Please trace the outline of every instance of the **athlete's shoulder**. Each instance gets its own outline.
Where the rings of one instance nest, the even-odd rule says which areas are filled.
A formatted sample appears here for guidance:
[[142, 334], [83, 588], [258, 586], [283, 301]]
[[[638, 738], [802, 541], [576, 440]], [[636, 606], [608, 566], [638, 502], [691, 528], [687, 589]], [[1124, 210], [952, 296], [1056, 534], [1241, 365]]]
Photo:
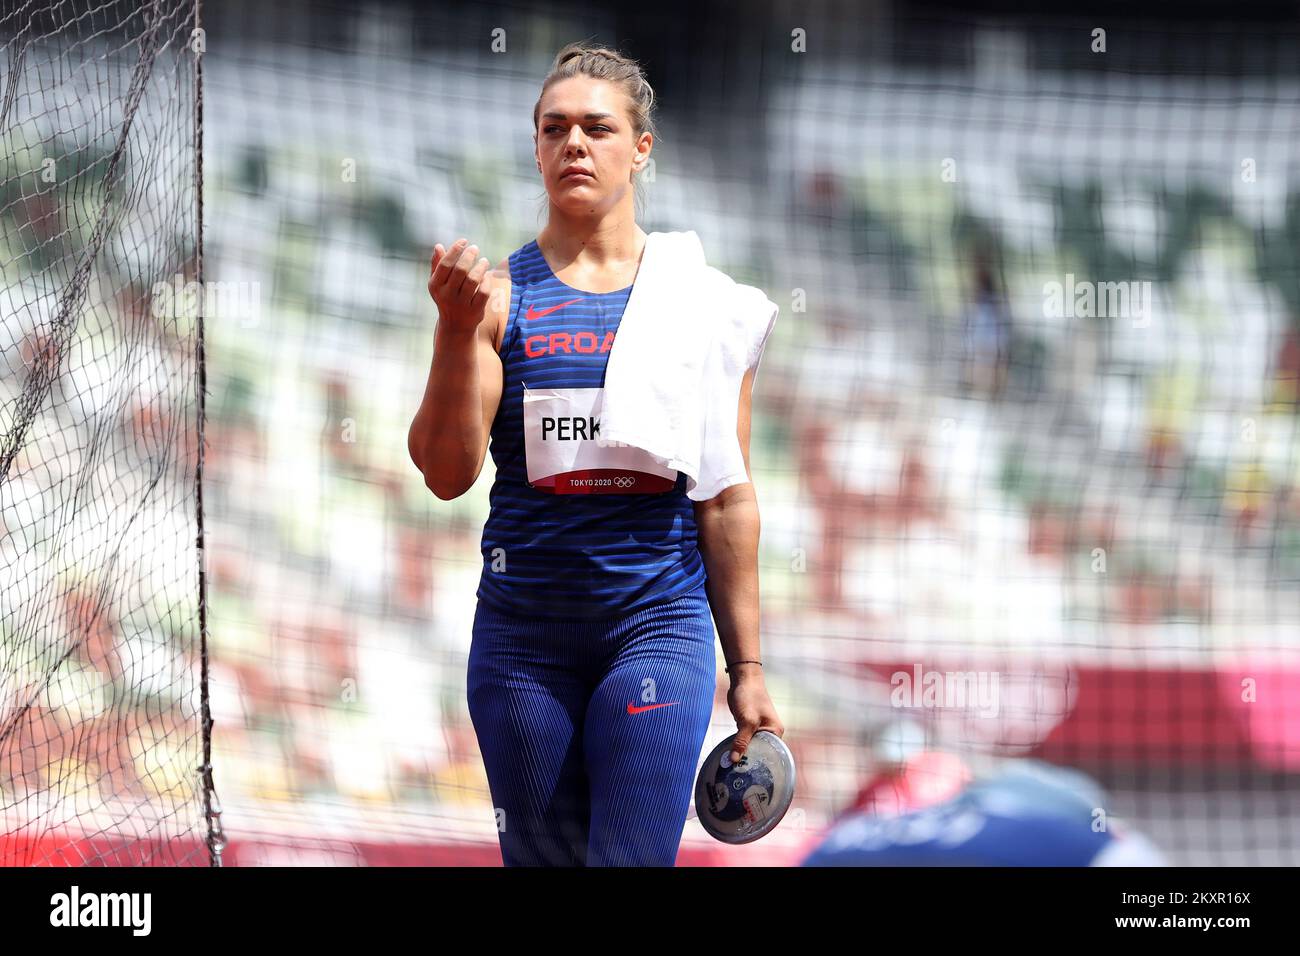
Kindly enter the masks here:
[[505, 259], [510, 265], [515, 266], [533, 261], [540, 257], [540, 252], [535, 238], [514, 249]]
[[506, 331], [508, 326], [510, 309], [513, 297], [512, 263], [513, 253], [500, 261], [489, 273], [491, 281], [490, 292], [487, 307], [492, 317], [493, 343], [498, 354], [504, 344]]
[[703, 288], [715, 306], [709, 310], [709, 318], [717, 327], [717, 334], [731, 342], [738, 355], [744, 357], [746, 369], [755, 366], [760, 358], [777, 319], [779, 310], [762, 289], [735, 281], [731, 276], [713, 266], [705, 265], [702, 271]]

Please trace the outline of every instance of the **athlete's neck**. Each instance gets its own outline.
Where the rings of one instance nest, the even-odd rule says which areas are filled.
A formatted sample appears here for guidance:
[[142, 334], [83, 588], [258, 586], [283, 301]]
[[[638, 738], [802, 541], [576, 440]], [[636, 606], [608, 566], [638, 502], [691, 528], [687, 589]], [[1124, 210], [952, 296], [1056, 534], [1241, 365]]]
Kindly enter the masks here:
[[592, 276], [634, 270], [639, 262], [644, 246], [646, 235], [632, 218], [606, 219], [597, 222], [569, 219], [553, 209], [550, 221], [537, 237], [538, 247], [557, 272], [572, 266], [574, 271]]

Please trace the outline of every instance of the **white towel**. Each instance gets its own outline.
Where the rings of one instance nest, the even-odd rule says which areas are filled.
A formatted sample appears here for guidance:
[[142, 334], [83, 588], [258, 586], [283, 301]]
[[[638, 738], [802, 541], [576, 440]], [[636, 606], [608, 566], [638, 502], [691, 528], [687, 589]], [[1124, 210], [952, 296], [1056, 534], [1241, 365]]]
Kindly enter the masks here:
[[695, 231], [648, 233], [642, 260], [608, 359], [602, 402], [599, 445], [622, 443], [639, 447], [687, 476], [687, 496], [698, 502], [712, 498], [729, 486], [749, 481], [736, 432], [741, 382], [748, 368], [757, 368], [779, 310], [760, 289], [738, 283], [706, 263], [702, 245]]

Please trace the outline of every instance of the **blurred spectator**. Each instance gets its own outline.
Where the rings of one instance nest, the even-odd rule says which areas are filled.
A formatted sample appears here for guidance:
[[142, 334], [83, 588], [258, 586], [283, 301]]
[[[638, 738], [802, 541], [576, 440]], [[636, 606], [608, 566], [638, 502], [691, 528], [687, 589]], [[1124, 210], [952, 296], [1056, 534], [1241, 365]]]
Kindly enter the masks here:
[[1010, 360], [1012, 324], [1007, 302], [986, 253], [980, 252], [975, 255], [974, 272], [974, 289], [971, 302], [964, 317], [965, 348], [963, 378], [965, 387], [991, 400], [1000, 398], [1005, 388]]

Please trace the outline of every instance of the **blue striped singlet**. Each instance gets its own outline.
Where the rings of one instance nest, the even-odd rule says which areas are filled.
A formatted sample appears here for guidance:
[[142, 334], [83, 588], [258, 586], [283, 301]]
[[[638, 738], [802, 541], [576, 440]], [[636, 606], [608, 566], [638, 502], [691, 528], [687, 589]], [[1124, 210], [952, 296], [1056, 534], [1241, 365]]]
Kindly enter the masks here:
[[684, 474], [664, 470], [638, 449], [604, 450], [597, 447], [599, 400], [610, 350], [633, 287], [596, 295], [567, 286], [554, 275], [534, 240], [509, 256], [513, 295], [500, 354], [503, 364], [502, 398], [490, 432], [490, 450], [496, 470], [482, 542], [483, 568], [476, 597], [502, 614], [557, 619], [614, 619], [691, 592], [707, 577], [697, 546], [697, 528]]

